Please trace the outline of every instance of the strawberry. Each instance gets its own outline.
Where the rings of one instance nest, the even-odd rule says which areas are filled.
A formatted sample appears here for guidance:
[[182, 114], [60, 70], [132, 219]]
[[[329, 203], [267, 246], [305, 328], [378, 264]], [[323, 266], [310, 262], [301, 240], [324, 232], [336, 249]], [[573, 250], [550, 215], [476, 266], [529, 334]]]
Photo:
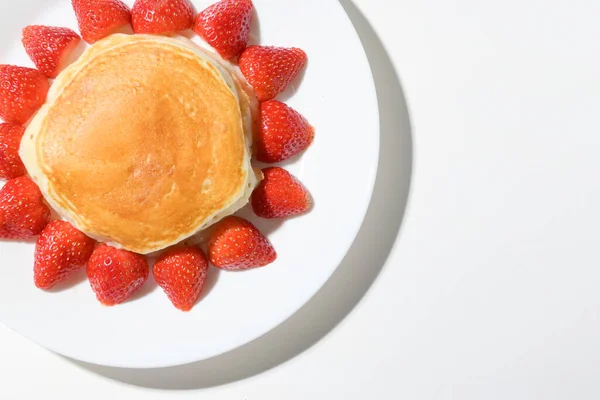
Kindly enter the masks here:
[[35, 114], [45, 101], [50, 85], [47, 79], [42, 73], [35, 69], [28, 68], [9, 65], [0, 65], [0, 116], [6, 122], [24, 124]]
[[241, 218], [232, 216], [224, 219], [216, 226], [209, 240], [208, 251], [210, 262], [215, 266], [222, 269], [234, 271], [245, 270], [265, 266], [275, 261], [278, 255], [270, 243], [253, 224], [248, 221]]
[[40, 71], [50, 78], [55, 78], [61, 70], [69, 56], [79, 43], [81, 39], [75, 32], [70, 29], [66, 28], [43, 26], [34, 26], [24, 28], [22, 34], [22, 42], [27, 53]]
[[192, 28], [194, 17], [194, 12], [188, 0], [136, 0], [132, 9], [132, 22], [134, 33], [161, 34], [175, 32]]
[[271, 100], [260, 104], [260, 126], [255, 143], [257, 160], [266, 163], [277, 163], [288, 159], [303, 151], [311, 145], [314, 139], [315, 132], [313, 127], [305, 120], [303, 116], [285, 104], [275, 100]]
[[50, 210], [44, 203], [42, 194], [36, 184], [27, 177], [23, 176], [9, 181], [0, 190], [0, 239], [8, 239], [27, 240], [39, 235], [48, 223], [50, 218]]
[[87, 264], [87, 274], [92, 288], [100, 302], [107, 306], [111, 306], [119, 304], [131, 297], [146, 281], [149, 275], [149, 268], [148, 263], [145, 257], [128, 251], [114, 248], [105, 244], [100, 244], [92, 254]]
[[222, 0], [217, 3], [212, 5], [197, 15], [195, 22], [194, 31], [216, 50], [224, 59], [232, 59], [238, 56], [246, 48], [249, 38], [253, 12], [253, 5], [251, 0]]
[[268, 47], [262, 46], [249, 46], [241, 55], [239, 59], [239, 64], [241, 71], [247, 80], [254, 88], [258, 98], [261, 102], [273, 99], [279, 94], [285, 91], [290, 83], [292, 82], [306, 63], [307, 59], [305, 52], [297, 48]]
[[21, 140], [26, 130], [20, 125], [8, 123], [4, 123], [0, 125], [0, 179], [13, 179], [17, 177], [25, 175], [26, 171], [19, 155], [19, 151]]
[[129, 24], [131, 20], [131, 15], [127, 6], [121, 0], [72, 0], [72, 5], [74, 9], [82, 37], [86, 42], [91, 44], [115, 32], [121, 28]]
[[304, 186], [297, 179], [284, 169], [278, 167], [263, 169], [264, 179], [252, 194], [251, 202], [254, 211], [257, 216], [268, 219], [284, 218], [301, 214], [306, 212], [312, 207], [312, 198], [310, 194]]
[[162, 255], [154, 265], [153, 272], [156, 282], [165, 292], [175, 307], [183, 311], [190, 311], [198, 300], [205, 282], [208, 270], [208, 262], [206, 257], [200, 248], [195, 247], [185, 247], [173, 248]]
[[69, 223], [65, 221], [54, 221], [47, 225], [40, 235], [37, 241], [35, 251], [34, 274], [35, 285], [41, 289], [50, 289], [56, 284], [67, 279], [71, 275], [85, 266], [94, 249], [95, 241], [91, 239], [75, 228]]

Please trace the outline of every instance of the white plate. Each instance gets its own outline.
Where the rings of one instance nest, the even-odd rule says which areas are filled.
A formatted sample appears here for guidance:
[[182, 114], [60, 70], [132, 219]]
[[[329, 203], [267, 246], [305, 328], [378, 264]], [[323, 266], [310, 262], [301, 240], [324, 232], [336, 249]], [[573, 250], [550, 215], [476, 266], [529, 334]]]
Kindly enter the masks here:
[[[32, 281], [33, 243], [0, 243], [0, 320], [9, 327], [49, 349], [72, 358], [103, 365], [140, 368], [178, 365], [212, 357], [248, 343], [282, 323], [311, 298], [333, 273], [351, 245], [362, 222], [370, 200], [377, 168], [379, 145], [379, 131], [377, 101], [369, 65], [358, 37], [340, 5], [334, 0], [254, 0], [259, 22], [261, 44], [300, 47], [308, 53], [309, 63], [303, 79], [292, 96], [280, 97], [305, 115], [317, 130], [315, 143], [300, 159], [285, 166], [312, 191], [316, 204], [311, 214], [278, 224], [252, 219], [270, 238], [279, 253], [278, 262], [266, 268], [240, 273], [224, 273], [213, 269], [206, 294], [191, 313], [182, 313], [173, 307], [160, 289], [152, 281], [130, 302], [108, 309], [98, 304], [85, 279], [65, 290], [46, 293], [35, 288]], [[18, 2], [0, 2], [0, 62], [32, 66], [20, 44], [20, 29], [29, 24], [57, 25], [77, 28], [69, 0], [22, 0]], [[193, 3], [199, 11], [209, 4], [211, 0], [198, 0]]]

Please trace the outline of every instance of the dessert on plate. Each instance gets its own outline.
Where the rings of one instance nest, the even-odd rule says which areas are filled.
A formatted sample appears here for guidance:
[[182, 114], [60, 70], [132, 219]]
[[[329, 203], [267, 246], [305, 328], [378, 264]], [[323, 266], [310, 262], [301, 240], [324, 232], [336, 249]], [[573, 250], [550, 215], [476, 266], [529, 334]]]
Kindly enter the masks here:
[[[41, 289], [51, 289], [85, 267], [93, 291], [102, 304], [111, 306], [127, 301], [152, 275], [175, 307], [189, 312], [199, 299], [210, 265], [228, 271], [255, 269], [273, 263], [278, 256], [271, 243], [251, 222], [234, 215], [248, 204], [259, 218], [284, 218], [305, 213], [313, 206], [310, 194], [298, 179], [274, 164], [261, 171], [252, 160], [272, 164], [284, 161], [306, 150], [314, 141], [314, 129], [301, 114], [276, 99], [305, 67], [306, 53], [296, 48], [248, 45], [254, 7], [251, 0], [221, 0], [195, 15], [189, 0], [136, 0], [131, 10], [121, 0], [71, 0], [83, 41], [72, 29], [46, 26], [27, 26], [23, 32], [23, 45], [37, 69], [0, 64], [0, 136], [0, 178], [8, 181], [0, 190], [0, 239], [17, 240], [35, 239], [34, 283]], [[190, 246], [186, 240], [202, 232], [208, 241]], [[88, 43], [78, 60], [70, 62], [75, 48]], [[131, 23], [133, 34], [124, 33]], [[190, 28], [199, 36], [190, 38]]]

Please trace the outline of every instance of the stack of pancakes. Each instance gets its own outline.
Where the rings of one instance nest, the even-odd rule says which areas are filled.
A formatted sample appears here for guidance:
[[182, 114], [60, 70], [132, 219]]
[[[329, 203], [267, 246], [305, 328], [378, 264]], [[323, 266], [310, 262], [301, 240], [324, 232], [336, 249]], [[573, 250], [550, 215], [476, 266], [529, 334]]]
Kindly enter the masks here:
[[158, 251], [180, 242], [237, 211], [246, 204], [261, 177], [251, 166], [251, 145], [256, 103], [255, 97], [231, 65], [185, 38], [142, 35], [115, 34], [91, 46], [77, 61], [62, 72], [53, 84], [46, 103], [29, 125], [21, 145], [20, 154], [30, 175], [39, 186], [48, 202], [63, 217], [89, 236], [106, 243], [142, 254]]

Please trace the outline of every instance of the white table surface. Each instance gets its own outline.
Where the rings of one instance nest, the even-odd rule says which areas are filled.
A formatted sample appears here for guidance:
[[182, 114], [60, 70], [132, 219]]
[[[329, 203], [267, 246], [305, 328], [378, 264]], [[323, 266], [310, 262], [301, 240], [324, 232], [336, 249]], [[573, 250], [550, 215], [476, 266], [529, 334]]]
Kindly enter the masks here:
[[[0, 326], [0, 399], [42, 398], [212, 399], [285, 400], [306, 399], [600, 399], [600, 384], [596, 376], [600, 366], [600, 251], [598, 228], [600, 224], [600, 24], [600, 3], [596, 0], [490, 0], [341, 0], [366, 44], [378, 88], [382, 120], [382, 163], [372, 207], [357, 242], [334, 278], [298, 315], [262, 339], [222, 357], [174, 369], [145, 371], [119, 370], [78, 364], [44, 350]], [[408, 205], [404, 213], [409, 184]]]

